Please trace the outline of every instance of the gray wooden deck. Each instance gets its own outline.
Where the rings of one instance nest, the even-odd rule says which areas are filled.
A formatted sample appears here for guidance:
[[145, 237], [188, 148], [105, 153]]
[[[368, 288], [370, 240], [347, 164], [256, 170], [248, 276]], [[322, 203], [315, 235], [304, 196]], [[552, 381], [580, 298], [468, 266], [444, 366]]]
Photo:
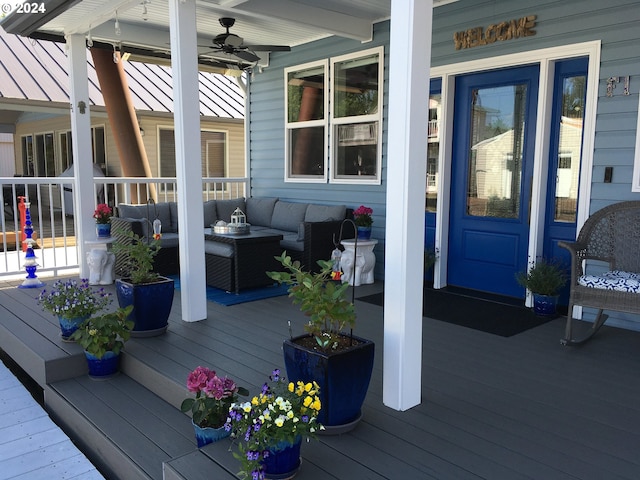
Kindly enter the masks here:
[[[375, 340], [377, 350], [373, 377], [364, 408], [363, 420], [353, 432], [340, 436], [322, 437], [303, 446], [303, 465], [297, 477], [302, 480], [333, 479], [635, 479], [640, 478], [640, 334], [606, 327], [588, 344], [577, 349], [560, 346], [564, 320], [558, 319], [513, 337], [505, 338], [425, 318], [423, 336], [423, 404], [401, 413], [384, 406], [382, 399], [383, 309], [357, 300], [358, 335]], [[180, 296], [177, 291], [168, 332], [160, 337], [133, 339], [126, 345], [121, 374], [108, 381], [98, 382], [88, 379], [79, 347], [59, 341], [56, 319], [41, 311], [33, 299], [40, 291], [14, 288], [17, 283], [5, 283], [0, 292], [0, 348], [4, 349], [44, 387], [46, 408], [108, 479], [176, 479], [233, 478], [238, 465], [229, 451], [229, 441], [196, 449], [190, 420], [176, 409], [186, 393], [184, 384], [189, 370], [203, 364], [236, 378], [237, 382], [255, 392], [273, 368], [283, 368], [281, 341], [288, 333], [287, 320], [292, 320], [294, 333], [301, 331], [305, 319], [286, 296], [226, 307], [210, 303], [208, 320], [187, 324], [179, 319]], [[359, 287], [357, 297], [380, 291], [381, 284]]]

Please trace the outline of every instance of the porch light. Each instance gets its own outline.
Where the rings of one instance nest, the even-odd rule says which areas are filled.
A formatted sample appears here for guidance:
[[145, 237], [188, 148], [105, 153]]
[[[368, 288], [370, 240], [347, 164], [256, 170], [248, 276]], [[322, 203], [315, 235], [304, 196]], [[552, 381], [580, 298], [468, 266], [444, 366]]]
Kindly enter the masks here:
[[246, 215], [238, 208], [236, 208], [232, 214], [231, 217], [231, 224], [246, 224]]

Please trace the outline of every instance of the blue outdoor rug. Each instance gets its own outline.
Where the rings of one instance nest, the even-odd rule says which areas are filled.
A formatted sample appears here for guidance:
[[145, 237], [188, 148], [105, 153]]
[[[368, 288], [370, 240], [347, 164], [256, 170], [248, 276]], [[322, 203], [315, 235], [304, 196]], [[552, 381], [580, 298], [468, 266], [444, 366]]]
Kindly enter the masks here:
[[[275, 284], [271, 286], [241, 290], [239, 294], [208, 286], [206, 288], [206, 294], [207, 300], [221, 305], [228, 306], [269, 298], [286, 295], [288, 294], [288, 286]], [[180, 290], [180, 281], [177, 275], [168, 276], [174, 280], [175, 289]]]

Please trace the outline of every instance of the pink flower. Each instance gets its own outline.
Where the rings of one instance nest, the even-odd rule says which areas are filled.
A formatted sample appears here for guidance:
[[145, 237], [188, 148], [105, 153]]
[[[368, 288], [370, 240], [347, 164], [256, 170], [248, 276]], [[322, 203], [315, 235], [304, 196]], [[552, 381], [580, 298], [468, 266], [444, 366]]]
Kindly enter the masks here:
[[189, 391], [194, 392], [204, 391], [210, 378], [215, 377], [215, 372], [205, 367], [199, 366], [188, 375], [187, 382], [187, 387]]
[[93, 218], [96, 219], [97, 223], [109, 223], [112, 213], [112, 209], [106, 204], [98, 204], [95, 211], [94, 210]]

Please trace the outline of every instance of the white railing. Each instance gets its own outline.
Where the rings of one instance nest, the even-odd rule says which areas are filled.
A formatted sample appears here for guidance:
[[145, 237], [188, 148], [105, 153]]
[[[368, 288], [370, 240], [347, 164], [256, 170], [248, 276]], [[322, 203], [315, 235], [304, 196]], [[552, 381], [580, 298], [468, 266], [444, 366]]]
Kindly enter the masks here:
[[[79, 265], [77, 244], [83, 240], [75, 236], [73, 188], [76, 179], [67, 177], [0, 177], [2, 188], [0, 198], [4, 207], [0, 217], [0, 277], [24, 278], [26, 274], [24, 267], [25, 254], [22, 249], [24, 234], [24, 222], [21, 218], [20, 197], [30, 204], [29, 208], [34, 240], [37, 246], [34, 250], [38, 264], [37, 275], [49, 276], [77, 272]], [[141, 204], [152, 198], [157, 202], [177, 201], [176, 178], [150, 178], [94, 177], [94, 192], [95, 204], [104, 203], [114, 206], [123, 203]], [[202, 178], [203, 200], [237, 198], [246, 196], [248, 182], [246, 178]]]

